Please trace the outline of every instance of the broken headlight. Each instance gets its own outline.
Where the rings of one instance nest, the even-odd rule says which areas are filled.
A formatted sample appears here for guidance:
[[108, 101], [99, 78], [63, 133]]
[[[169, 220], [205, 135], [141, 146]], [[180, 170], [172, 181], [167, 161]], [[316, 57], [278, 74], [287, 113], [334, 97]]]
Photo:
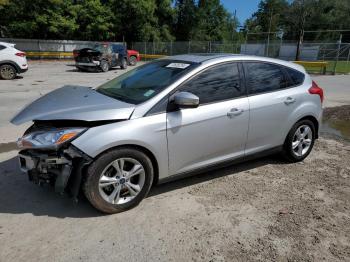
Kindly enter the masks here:
[[20, 149], [26, 148], [42, 148], [47, 149], [52, 148], [56, 148], [60, 145], [66, 142], [71, 141], [81, 134], [87, 128], [65, 128], [67, 129], [48, 130], [36, 131], [23, 136], [23, 137], [19, 138], [17, 144]]

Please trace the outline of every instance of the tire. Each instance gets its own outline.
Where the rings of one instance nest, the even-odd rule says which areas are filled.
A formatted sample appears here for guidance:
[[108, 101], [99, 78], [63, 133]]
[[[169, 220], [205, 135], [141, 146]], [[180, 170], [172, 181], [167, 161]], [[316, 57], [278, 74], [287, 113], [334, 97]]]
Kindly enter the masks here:
[[131, 66], [135, 66], [137, 64], [137, 60], [136, 56], [130, 56], [129, 61], [129, 65]]
[[109, 65], [107, 61], [106, 60], [102, 60], [100, 64], [101, 71], [104, 72], [108, 72], [109, 70]]
[[[315, 140], [315, 127], [312, 121], [308, 120], [303, 120], [298, 122], [293, 126], [288, 134], [283, 147], [283, 155], [286, 160], [290, 162], [299, 162], [304, 160], [310, 153], [313, 147]], [[311, 132], [307, 132], [308, 129]], [[301, 133], [296, 133], [299, 131]]]
[[[113, 214], [125, 211], [136, 206], [145, 198], [149, 191], [153, 182], [154, 172], [152, 163], [149, 157], [141, 151], [128, 147], [118, 149], [109, 151], [100, 156], [91, 164], [87, 170], [87, 174], [83, 186], [83, 188], [85, 195], [91, 204], [97, 209], [105, 213]], [[120, 166], [122, 170], [131, 169], [127, 174], [132, 174], [131, 171], [139, 165], [143, 168], [143, 172], [130, 178], [127, 175], [123, 176], [119, 175], [125, 172], [117, 172], [118, 168], [113, 165]], [[135, 185], [139, 186], [137, 194], [131, 195], [132, 191], [136, 192]], [[111, 184], [111, 181], [118, 181], [118, 183]], [[111, 203], [108, 199], [110, 198], [113, 199]], [[123, 165], [121, 165], [121, 159], [123, 159]], [[118, 164], [110, 165], [117, 162]], [[137, 163], [133, 166], [130, 164]], [[129, 189], [132, 184], [131, 191]], [[115, 195], [112, 194], [118, 191]], [[140, 170], [140, 168], [135, 170]]]
[[17, 74], [16, 68], [14, 66], [7, 64], [0, 66], [0, 78], [4, 79], [5, 80], [11, 80], [15, 78], [16, 78]]
[[122, 61], [120, 68], [121, 66], [121, 69], [127, 69], [127, 60], [124, 58]]

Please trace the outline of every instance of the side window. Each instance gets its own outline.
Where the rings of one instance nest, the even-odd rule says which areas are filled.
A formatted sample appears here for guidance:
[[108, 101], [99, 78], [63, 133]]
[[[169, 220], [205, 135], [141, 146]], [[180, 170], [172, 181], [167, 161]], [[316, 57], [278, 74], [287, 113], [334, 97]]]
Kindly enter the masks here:
[[293, 69], [289, 68], [285, 68], [286, 71], [290, 78], [290, 80], [288, 84], [288, 86], [296, 86], [300, 85], [304, 82], [305, 76], [303, 73]]
[[286, 78], [282, 68], [278, 65], [261, 62], [245, 62], [244, 65], [246, 78], [246, 82], [249, 90], [249, 94], [255, 94], [267, 92], [276, 91], [287, 87]]
[[217, 102], [241, 96], [244, 94], [244, 91], [241, 84], [238, 66], [238, 63], [227, 63], [221, 65], [215, 66], [206, 70], [184, 84], [180, 89], [182, 91], [186, 91], [194, 94], [199, 97], [200, 104], [204, 104], [213, 102]]
[[148, 111], [146, 115], [148, 116], [157, 114], [166, 112], [166, 108], [167, 110], [169, 96], [167, 95], [152, 108]]
[[5, 46], [1, 45], [0, 46], [0, 50], [2, 50], [6, 48]]
[[122, 53], [124, 48], [122, 45], [113, 45], [113, 52], [118, 53]]

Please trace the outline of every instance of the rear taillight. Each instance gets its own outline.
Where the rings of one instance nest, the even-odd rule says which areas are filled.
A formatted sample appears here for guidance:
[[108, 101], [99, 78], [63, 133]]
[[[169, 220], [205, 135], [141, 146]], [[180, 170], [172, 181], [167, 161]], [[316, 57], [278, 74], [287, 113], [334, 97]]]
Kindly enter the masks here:
[[312, 85], [310, 89], [308, 90], [310, 94], [314, 94], [319, 95], [321, 102], [322, 103], [324, 99], [324, 96], [323, 89], [318, 86], [315, 81], [312, 81]]
[[26, 55], [26, 53], [24, 52], [19, 52], [14, 55], [21, 57], [25, 57]]
[[77, 57], [79, 55], [79, 51], [74, 50], [73, 53], [73, 57]]

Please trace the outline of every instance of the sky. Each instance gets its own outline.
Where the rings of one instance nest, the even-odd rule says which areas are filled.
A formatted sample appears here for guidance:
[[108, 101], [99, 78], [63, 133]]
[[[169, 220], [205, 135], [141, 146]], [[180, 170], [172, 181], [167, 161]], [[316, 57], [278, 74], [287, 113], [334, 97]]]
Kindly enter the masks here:
[[245, 20], [251, 16], [255, 11], [257, 11], [260, 0], [221, 0], [222, 4], [226, 7], [229, 12], [234, 13], [235, 9], [237, 10], [237, 17], [242, 25], [244, 24]]

